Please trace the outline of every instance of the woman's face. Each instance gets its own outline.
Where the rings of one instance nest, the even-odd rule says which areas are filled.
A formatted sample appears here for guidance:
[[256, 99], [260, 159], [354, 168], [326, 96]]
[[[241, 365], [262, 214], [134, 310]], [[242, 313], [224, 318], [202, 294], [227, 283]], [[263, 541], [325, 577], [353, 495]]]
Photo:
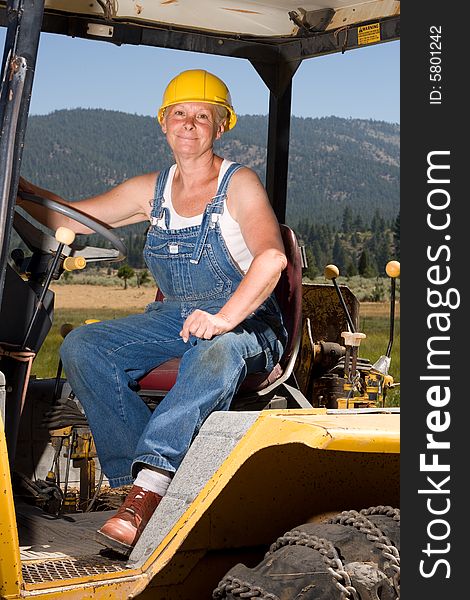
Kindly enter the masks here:
[[173, 152], [177, 155], [195, 155], [202, 154], [212, 147], [214, 141], [220, 138], [224, 130], [224, 123], [219, 123], [215, 107], [209, 103], [193, 102], [188, 102], [169, 106], [166, 111], [162, 123], [162, 129]]

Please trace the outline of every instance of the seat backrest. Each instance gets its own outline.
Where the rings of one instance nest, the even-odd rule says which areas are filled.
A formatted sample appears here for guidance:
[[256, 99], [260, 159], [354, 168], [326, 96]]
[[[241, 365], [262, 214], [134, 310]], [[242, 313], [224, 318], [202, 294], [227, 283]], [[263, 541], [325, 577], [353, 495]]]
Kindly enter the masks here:
[[283, 371], [292, 359], [297, 346], [301, 330], [302, 312], [302, 261], [300, 248], [294, 231], [285, 224], [280, 224], [280, 227], [287, 260], [287, 266], [282, 273], [279, 281], [275, 289], [276, 298], [279, 305], [288, 334], [288, 342], [283, 355], [280, 360], [280, 365]]

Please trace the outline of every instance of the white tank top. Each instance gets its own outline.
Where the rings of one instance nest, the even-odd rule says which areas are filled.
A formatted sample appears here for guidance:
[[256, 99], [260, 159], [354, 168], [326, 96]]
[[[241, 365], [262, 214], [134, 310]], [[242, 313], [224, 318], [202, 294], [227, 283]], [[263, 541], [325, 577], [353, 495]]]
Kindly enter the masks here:
[[[225, 199], [223, 213], [219, 218], [219, 223], [223, 239], [232, 258], [243, 273], [246, 273], [253, 259], [253, 257], [247, 246], [243, 237], [238, 223], [231, 216]], [[168, 208], [170, 216], [170, 229], [179, 229], [200, 225], [202, 221], [203, 213], [192, 217], [185, 217], [178, 214], [175, 210], [172, 203], [171, 194], [173, 180], [176, 169], [176, 163], [170, 169], [164, 190], [163, 197], [162, 207]], [[217, 186], [219, 186], [223, 176], [232, 162], [224, 159], [220, 168]], [[165, 227], [163, 218], [158, 225]]]

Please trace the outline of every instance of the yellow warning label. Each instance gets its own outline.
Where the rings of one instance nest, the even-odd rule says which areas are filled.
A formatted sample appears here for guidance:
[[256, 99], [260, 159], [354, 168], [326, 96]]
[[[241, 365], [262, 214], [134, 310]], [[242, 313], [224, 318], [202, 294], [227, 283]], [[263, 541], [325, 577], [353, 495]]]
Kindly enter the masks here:
[[361, 26], [358, 29], [358, 45], [363, 45], [372, 43], [379, 42], [381, 38], [380, 33], [380, 23], [375, 23], [367, 25]]

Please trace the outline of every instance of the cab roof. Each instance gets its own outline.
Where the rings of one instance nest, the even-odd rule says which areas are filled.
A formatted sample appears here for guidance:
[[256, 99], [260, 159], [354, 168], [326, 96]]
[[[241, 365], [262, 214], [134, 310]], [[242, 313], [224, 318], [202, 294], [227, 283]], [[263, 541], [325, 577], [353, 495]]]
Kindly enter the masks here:
[[157, 26], [174, 27], [243, 37], [252, 36], [264, 38], [292, 38], [310, 33], [316, 33], [378, 20], [399, 15], [400, 11], [400, 2], [395, 0], [356, 1], [352, 0], [331, 0], [323, 2], [315, 2], [295, 0], [273, 0], [269, 1], [249, 0], [54, 0], [45, 0], [45, 11], [73, 15], [100, 17], [105, 16], [108, 20], [124, 21]]
[[[260, 72], [285, 64], [292, 74], [303, 59], [399, 39], [400, 33], [400, 2], [396, 0], [372, 0], [367, 2], [350, 0], [329, 0], [322, 2], [292, 0], [45, 0], [41, 31], [75, 37], [106, 41], [119, 45], [124, 44], [153, 46], [249, 59]], [[0, 25], [7, 25], [9, 18], [6, 0], [0, 0]], [[261, 76], [266, 80], [269, 76], [264, 72]]]

